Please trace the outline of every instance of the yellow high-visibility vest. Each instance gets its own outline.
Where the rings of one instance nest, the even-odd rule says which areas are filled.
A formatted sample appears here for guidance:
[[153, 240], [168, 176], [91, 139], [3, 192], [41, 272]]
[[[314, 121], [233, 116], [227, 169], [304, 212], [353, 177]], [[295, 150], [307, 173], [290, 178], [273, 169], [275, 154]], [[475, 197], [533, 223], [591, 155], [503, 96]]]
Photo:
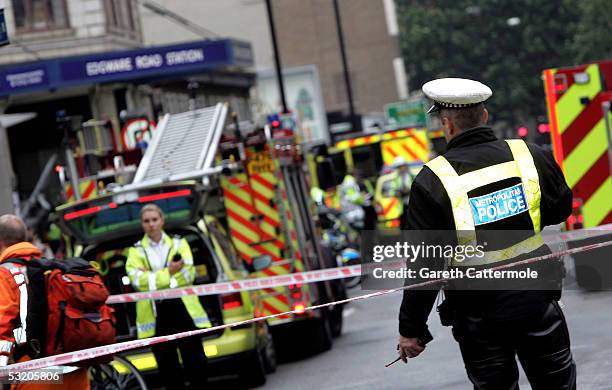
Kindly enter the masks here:
[[[148, 258], [147, 250], [151, 244], [147, 234], [129, 250], [126, 265], [126, 271], [134, 288], [138, 291], [151, 291], [192, 285], [195, 278], [195, 270], [192, 253], [188, 243], [184, 238], [176, 237], [172, 238], [164, 233], [162, 238], [170, 249], [166, 259], [170, 261], [176, 253], [180, 254], [184, 264], [181, 270], [171, 276], [167, 267], [157, 271], [152, 271]], [[136, 318], [138, 339], [155, 336], [156, 316], [154, 302], [150, 300], [136, 301]], [[197, 295], [187, 295], [180, 298], [197, 328], [211, 327], [211, 322]]]
[[476, 244], [475, 218], [468, 194], [472, 190], [500, 181], [511, 178], [520, 178], [528, 212], [534, 228], [534, 235], [516, 244], [504, 249], [493, 251], [487, 251], [483, 257], [471, 258], [461, 261], [452, 258], [450, 266], [474, 266], [490, 264], [511, 259], [522, 254], [528, 253], [545, 244], [540, 235], [541, 225], [541, 216], [540, 212], [541, 194], [538, 173], [532, 156], [525, 142], [521, 140], [506, 140], [513, 155], [513, 160], [480, 169], [459, 175], [443, 156], [439, 156], [426, 164], [440, 180], [450, 199], [458, 242], [459, 245]]

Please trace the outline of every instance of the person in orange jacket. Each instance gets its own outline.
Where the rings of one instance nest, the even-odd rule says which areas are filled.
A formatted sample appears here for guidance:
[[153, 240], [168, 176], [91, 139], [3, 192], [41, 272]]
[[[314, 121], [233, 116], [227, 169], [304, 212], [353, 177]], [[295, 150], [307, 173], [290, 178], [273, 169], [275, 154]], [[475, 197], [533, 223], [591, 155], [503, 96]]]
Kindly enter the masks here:
[[[28, 294], [24, 285], [26, 271], [25, 267], [12, 263], [5, 263], [7, 259], [19, 258], [27, 260], [42, 257], [39, 249], [31, 243], [26, 241], [27, 237], [27, 228], [21, 219], [11, 214], [0, 215], [0, 368], [8, 365], [10, 360], [21, 362], [32, 359], [26, 354], [21, 355], [14, 353], [24, 347], [26, 340], [22, 324], [27, 315], [20, 310], [20, 304], [27, 308], [27, 298], [21, 303], [21, 292]], [[63, 373], [62, 384], [22, 383], [12, 386], [12, 388], [23, 390], [41, 390], [52, 389], [81, 390], [90, 388], [86, 369], [80, 368], [75, 370], [71, 367], [61, 367]]]

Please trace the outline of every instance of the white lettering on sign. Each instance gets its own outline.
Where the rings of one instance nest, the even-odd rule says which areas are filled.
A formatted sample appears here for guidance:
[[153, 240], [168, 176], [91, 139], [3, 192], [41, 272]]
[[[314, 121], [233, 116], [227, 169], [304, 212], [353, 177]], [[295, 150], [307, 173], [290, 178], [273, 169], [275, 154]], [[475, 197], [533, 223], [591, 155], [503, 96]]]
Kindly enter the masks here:
[[474, 198], [469, 198], [472, 209], [475, 225], [479, 225], [493, 222], [513, 216], [523, 212], [527, 210], [526, 200], [522, 184], [517, 185], [488, 194]]
[[162, 55], [158, 54], [153, 54], [151, 55], [143, 55], [135, 57], [135, 64], [137, 69], [142, 69], [157, 68], [163, 66], [163, 59]]
[[44, 70], [40, 69], [32, 71], [23, 73], [13, 74], [6, 75], [6, 79], [9, 84], [11, 88], [20, 87], [36, 84], [39, 84], [43, 82]]
[[87, 76], [93, 76], [109, 74], [123, 72], [132, 71], [133, 69], [132, 58], [128, 57], [115, 59], [90, 62], [86, 63], [86, 70]]
[[204, 60], [204, 54], [202, 49], [190, 49], [188, 50], [173, 51], [166, 53], [166, 62], [168, 66], [186, 64], [200, 62]]

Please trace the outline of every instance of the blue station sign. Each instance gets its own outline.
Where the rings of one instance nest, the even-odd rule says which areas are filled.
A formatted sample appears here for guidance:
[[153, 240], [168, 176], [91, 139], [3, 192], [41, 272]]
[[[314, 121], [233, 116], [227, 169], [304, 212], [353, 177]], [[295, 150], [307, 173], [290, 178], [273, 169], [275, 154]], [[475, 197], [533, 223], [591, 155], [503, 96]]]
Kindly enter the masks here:
[[0, 96], [46, 89], [58, 89], [72, 86], [134, 80], [152, 78], [159, 78], [194, 74], [227, 67], [248, 67], [253, 65], [253, 57], [250, 43], [229, 39], [207, 40], [174, 45], [103, 53], [91, 55], [48, 60], [0, 68]]
[[2, 46], [6, 45], [10, 43], [8, 33], [5, 17], [4, 13], [4, 9], [0, 9], [0, 46]]

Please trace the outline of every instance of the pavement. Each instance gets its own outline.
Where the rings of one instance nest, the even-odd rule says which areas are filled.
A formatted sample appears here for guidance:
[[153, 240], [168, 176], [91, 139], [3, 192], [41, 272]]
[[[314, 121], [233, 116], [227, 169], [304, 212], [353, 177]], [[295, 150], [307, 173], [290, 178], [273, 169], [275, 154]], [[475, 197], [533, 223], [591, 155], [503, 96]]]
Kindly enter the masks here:
[[[397, 316], [401, 298], [401, 292], [352, 303], [345, 308], [345, 328], [342, 336], [335, 340], [333, 349], [327, 352], [292, 362], [279, 365], [277, 372], [268, 376], [264, 389], [352, 389], [418, 389], [455, 390], [472, 388], [465, 373], [457, 344], [452, 337], [449, 329], [441, 326], [435, 312], [430, 316], [430, 327], [435, 339], [421, 356], [404, 364], [400, 361], [387, 369], [383, 366], [397, 357]], [[612, 292], [585, 292], [574, 289], [564, 292], [563, 301], [572, 340], [572, 347], [578, 370], [578, 389], [589, 390], [610, 390], [612, 381], [612, 311], [610, 307], [612, 300]], [[529, 385], [521, 371], [521, 389], [530, 389]], [[358, 287], [350, 293], [357, 296], [366, 293]]]

